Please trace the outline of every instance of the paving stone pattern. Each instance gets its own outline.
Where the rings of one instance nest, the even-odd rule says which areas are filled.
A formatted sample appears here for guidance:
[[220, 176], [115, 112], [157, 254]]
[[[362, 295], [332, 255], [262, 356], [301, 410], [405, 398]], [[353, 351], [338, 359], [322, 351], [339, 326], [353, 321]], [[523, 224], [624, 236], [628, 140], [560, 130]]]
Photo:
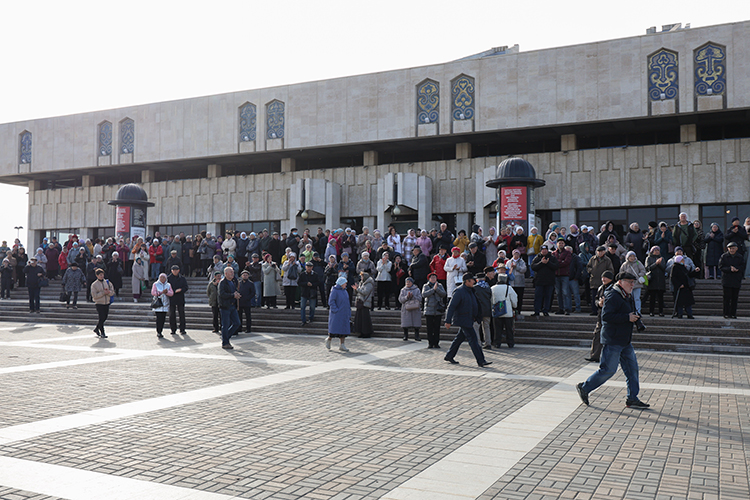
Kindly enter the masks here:
[[[165, 396], [175, 396], [169, 407], [108, 416], [93, 426], [88, 419], [64, 428], [45, 423], [33, 437], [5, 440], [0, 456], [33, 469], [48, 463], [65, 472], [88, 471], [106, 479], [126, 477], [155, 490], [150, 498], [160, 498], [159, 488], [169, 485], [195, 492], [213, 492], [230, 498], [346, 500], [388, 498], [434, 499], [412, 488], [410, 497], [392, 493], [435, 465], [455, 463], [465, 446], [498, 431], [492, 427], [536, 399], [556, 391], [567, 391], [576, 404], [577, 395], [564, 379], [588, 366], [585, 349], [524, 346], [485, 352], [493, 367], [478, 369], [467, 344], [458, 353], [459, 366], [442, 361], [449, 344], [443, 342], [441, 351], [393, 339], [349, 339], [350, 353], [324, 349], [323, 338], [300, 335], [244, 335], [236, 341], [236, 351], [222, 351], [215, 334], [203, 330], [157, 342], [154, 332], [112, 327], [109, 341], [100, 343], [85, 329], [44, 326], [14, 328], [0, 331], [0, 429]], [[734, 500], [750, 498], [750, 357], [638, 351], [644, 399], [654, 405], [650, 411], [626, 409], [622, 373], [590, 395], [591, 407], [572, 405], [542, 433], [529, 434], [530, 445], [499, 473], [483, 480], [489, 487], [478, 499], [583, 499]], [[55, 499], [54, 479], [39, 477], [50, 485], [42, 494], [0, 472], [0, 500]], [[486, 448], [480, 457], [468, 457], [488, 466], [503, 459], [502, 449]], [[445, 498], [455, 498], [463, 489], [446, 477]], [[191, 391], [217, 387], [217, 395], [190, 400]], [[473, 465], [457, 476], [468, 484], [476, 479]], [[249, 384], [226, 394], [219, 386], [240, 382]], [[525, 425], [514, 424], [513, 437], [524, 433]], [[87, 497], [107, 498], [101, 491]], [[86, 483], [79, 498], [87, 498]]]

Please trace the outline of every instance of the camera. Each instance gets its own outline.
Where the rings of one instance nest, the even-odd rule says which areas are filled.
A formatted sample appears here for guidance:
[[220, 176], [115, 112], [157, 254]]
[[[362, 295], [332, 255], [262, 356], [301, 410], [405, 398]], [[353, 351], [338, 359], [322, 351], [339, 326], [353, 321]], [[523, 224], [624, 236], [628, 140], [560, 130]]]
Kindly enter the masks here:
[[635, 325], [638, 332], [642, 332], [646, 330], [646, 325], [642, 322], [641, 315], [637, 313], [638, 318], [635, 322]]

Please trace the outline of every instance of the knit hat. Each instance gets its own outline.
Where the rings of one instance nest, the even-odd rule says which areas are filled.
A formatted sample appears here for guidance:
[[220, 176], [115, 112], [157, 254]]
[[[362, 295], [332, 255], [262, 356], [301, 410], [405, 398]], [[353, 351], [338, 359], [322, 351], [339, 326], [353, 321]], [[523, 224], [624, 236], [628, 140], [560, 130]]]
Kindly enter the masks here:
[[603, 278], [607, 278], [611, 280], [614, 280], [614, 275], [613, 271], [607, 270], [606, 270], [602, 273], [601, 277]]

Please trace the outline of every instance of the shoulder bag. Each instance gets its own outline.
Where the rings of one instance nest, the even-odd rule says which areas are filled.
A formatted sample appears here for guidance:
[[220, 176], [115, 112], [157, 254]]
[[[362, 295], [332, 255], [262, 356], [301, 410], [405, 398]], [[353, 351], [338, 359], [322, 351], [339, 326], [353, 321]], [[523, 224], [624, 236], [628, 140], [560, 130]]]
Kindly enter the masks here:
[[506, 285], [506, 289], [505, 298], [497, 303], [493, 304], [493, 311], [492, 313], [493, 317], [500, 317], [504, 316], [507, 312], [507, 307], [506, 303], [509, 290], [508, 289], [509, 285]]

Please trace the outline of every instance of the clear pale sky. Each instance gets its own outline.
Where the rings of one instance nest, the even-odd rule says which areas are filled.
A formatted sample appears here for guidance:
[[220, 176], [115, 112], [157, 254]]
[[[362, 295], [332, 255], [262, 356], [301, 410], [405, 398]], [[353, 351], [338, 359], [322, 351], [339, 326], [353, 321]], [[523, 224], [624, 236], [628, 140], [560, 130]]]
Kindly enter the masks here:
[[[269, 2], [255, 0], [210, 2], [157, 0], [121, 2], [40, 0], [33, 2], [0, 2], [0, 59], [4, 71], [0, 87], [0, 123], [78, 113], [117, 107], [446, 62], [498, 46], [518, 44], [523, 51], [641, 35], [648, 27], [681, 22], [696, 27], [750, 20], [750, 0], [734, 0], [718, 3], [691, 0], [654, 2], [550, 1], [509, 2], [496, 0], [452, 1], [383, 0], [371, 2], [334, 0]], [[27, 226], [27, 189], [0, 185], [0, 196], [5, 207], [0, 218], [0, 240], [16, 238], [15, 226]], [[25, 230], [20, 234], [26, 246]]]

